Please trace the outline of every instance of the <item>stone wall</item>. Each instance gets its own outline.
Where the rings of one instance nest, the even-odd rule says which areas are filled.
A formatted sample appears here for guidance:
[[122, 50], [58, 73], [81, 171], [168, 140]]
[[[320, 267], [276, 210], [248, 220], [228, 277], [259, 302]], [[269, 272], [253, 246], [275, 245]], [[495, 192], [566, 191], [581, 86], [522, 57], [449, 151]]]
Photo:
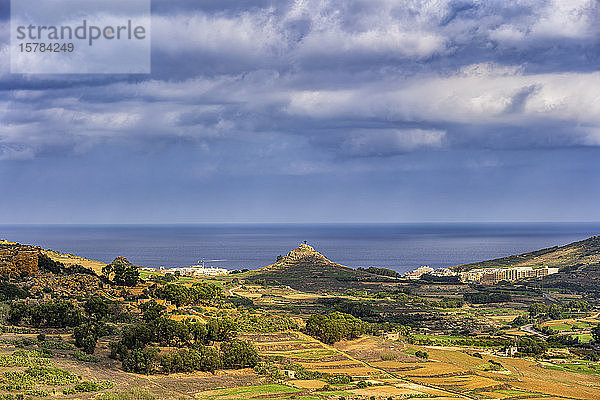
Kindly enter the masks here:
[[40, 247], [31, 246], [16, 244], [0, 244], [0, 276], [5, 277], [28, 276], [39, 273], [38, 264], [41, 251]]

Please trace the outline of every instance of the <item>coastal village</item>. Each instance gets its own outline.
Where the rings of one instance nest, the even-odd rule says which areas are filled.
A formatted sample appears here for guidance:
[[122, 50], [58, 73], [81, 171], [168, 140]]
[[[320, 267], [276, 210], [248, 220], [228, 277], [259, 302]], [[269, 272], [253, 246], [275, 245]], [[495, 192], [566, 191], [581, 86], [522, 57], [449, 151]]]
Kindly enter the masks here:
[[[511, 282], [533, 278], [542, 278], [546, 276], [558, 273], [559, 268], [546, 266], [538, 268], [534, 268], [530, 266], [521, 266], [509, 268], [479, 268], [460, 272], [450, 268], [441, 268], [435, 269], [429, 266], [421, 266], [402, 275], [402, 278], [410, 280], [419, 280], [427, 275], [440, 278], [449, 277], [457, 277], [460, 282], [465, 283], [494, 284], [503, 281]], [[202, 262], [201, 264], [187, 267], [160, 268], [161, 271], [173, 273], [185, 276], [221, 276], [230, 273], [228, 269], [211, 266], [207, 266]], [[151, 271], [155, 271], [155, 268], [145, 267], [144, 270]]]
[[510, 282], [533, 278], [539, 278], [558, 273], [560, 268], [546, 266], [538, 268], [534, 268], [530, 266], [521, 266], [509, 268], [482, 268], [461, 272], [456, 271], [451, 268], [440, 268], [435, 270], [428, 266], [422, 266], [404, 274], [404, 278], [411, 280], [419, 280], [425, 275], [431, 275], [437, 277], [458, 277], [461, 283], [470, 283], [493, 284], [503, 281]]

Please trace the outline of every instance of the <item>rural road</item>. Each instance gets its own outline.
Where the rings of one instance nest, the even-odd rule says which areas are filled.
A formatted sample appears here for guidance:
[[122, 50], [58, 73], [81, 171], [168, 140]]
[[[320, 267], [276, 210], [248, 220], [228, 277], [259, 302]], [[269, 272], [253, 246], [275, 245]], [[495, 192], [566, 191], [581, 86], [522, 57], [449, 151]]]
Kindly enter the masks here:
[[538, 331], [533, 328], [533, 324], [529, 324], [521, 327], [520, 330], [521, 330], [527, 333], [537, 336], [541, 338], [546, 339], [548, 336]]
[[543, 292], [542, 293], [543, 297], [548, 300], [554, 303], [560, 303], [560, 301], [554, 298], [548, 294]]

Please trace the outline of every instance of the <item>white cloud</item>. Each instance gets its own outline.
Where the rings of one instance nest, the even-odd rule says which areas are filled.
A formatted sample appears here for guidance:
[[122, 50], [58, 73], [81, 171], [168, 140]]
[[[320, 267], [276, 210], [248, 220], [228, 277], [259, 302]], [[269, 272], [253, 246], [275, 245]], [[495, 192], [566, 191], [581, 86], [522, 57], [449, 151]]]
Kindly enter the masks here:
[[350, 133], [344, 140], [341, 146], [343, 152], [352, 156], [388, 156], [410, 152], [422, 148], [441, 148], [447, 132], [436, 130], [409, 129], [407, 130], [383, 130], [361, 131]]
[[[600, 124], [600, 97], [597, 90], [600, 85], [600, 73], [579, 73], [523, 75], [518, 68], [505, 68], [497, 69], [476, 65], [451, 76], [423, 78], [394, 84], [390, 82], [376, 83], [352, 90], [298, 91], [291, 93], [287, 111], [291, 114], [305, 115], [322, 118], [358, 116], [365, 118], [384, 118], [400, 120], [469, 123], [524, 123], [527, 119], [544, 118], [559, 120], [575, 120], [583, 122]], [[517, 101], [523, 103], [520, 108], [514, 109]]]

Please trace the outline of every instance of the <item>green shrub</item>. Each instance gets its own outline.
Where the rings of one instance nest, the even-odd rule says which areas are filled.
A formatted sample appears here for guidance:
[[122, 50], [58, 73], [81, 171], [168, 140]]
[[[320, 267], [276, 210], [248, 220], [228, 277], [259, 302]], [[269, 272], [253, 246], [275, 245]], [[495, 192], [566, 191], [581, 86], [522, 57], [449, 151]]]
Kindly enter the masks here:
[[108, 392], [102, 393], [96, 396], [96, 400], [155, 400], [156, 396], [144, 389], [138, 388], [133, 388], [126, 391]]
[[0, 367], [24, 367], [47, 366], [51, 364], [50, 360], [46, 357], [41, 356], [38, 352], [27, 350], [18, 350], [9, 355], [0, 355]]
[[80, 378], [68, 371], [53, 367], [33, 367], [23, 371], [8, 371], [4, 374], [7, 379], [12, 382], [21, 382], [35, 384], [42, 384], [52, 386], [61, 386], [79, 381]]
[[327, 377], [326, 379], [329, 384], [348, 384], [352, 382], [352, 378], [350, 375], [340, 374], [335, 374]]
[[42, 342], [37, 345], [39, 346], [46, 349], [65, 350], [72, 350], [76, 347], [70, 343], [60, 340], [53, 341], [51, 340], [46, 340]]
[[113, 383], [109, 381], [81, 381], [72, 387], [63, 390], [63, 394], [73, 394], [85, 392], [95, 392], [107, 389], [110, 389], [114, 387]]
[[73, 353], [73, 357], [79, 361], [87, 362], [91, 362], [95, 363], [99, 362], [99, 358], [95, 356], [91, 355], [88, 354], [81, 350], [77, 350]]
[[429, 354], [425, 351], [418, 350], [415, 352], [415, 356], [419, 358], [426, 359], [430, 358], [429, 357]]

